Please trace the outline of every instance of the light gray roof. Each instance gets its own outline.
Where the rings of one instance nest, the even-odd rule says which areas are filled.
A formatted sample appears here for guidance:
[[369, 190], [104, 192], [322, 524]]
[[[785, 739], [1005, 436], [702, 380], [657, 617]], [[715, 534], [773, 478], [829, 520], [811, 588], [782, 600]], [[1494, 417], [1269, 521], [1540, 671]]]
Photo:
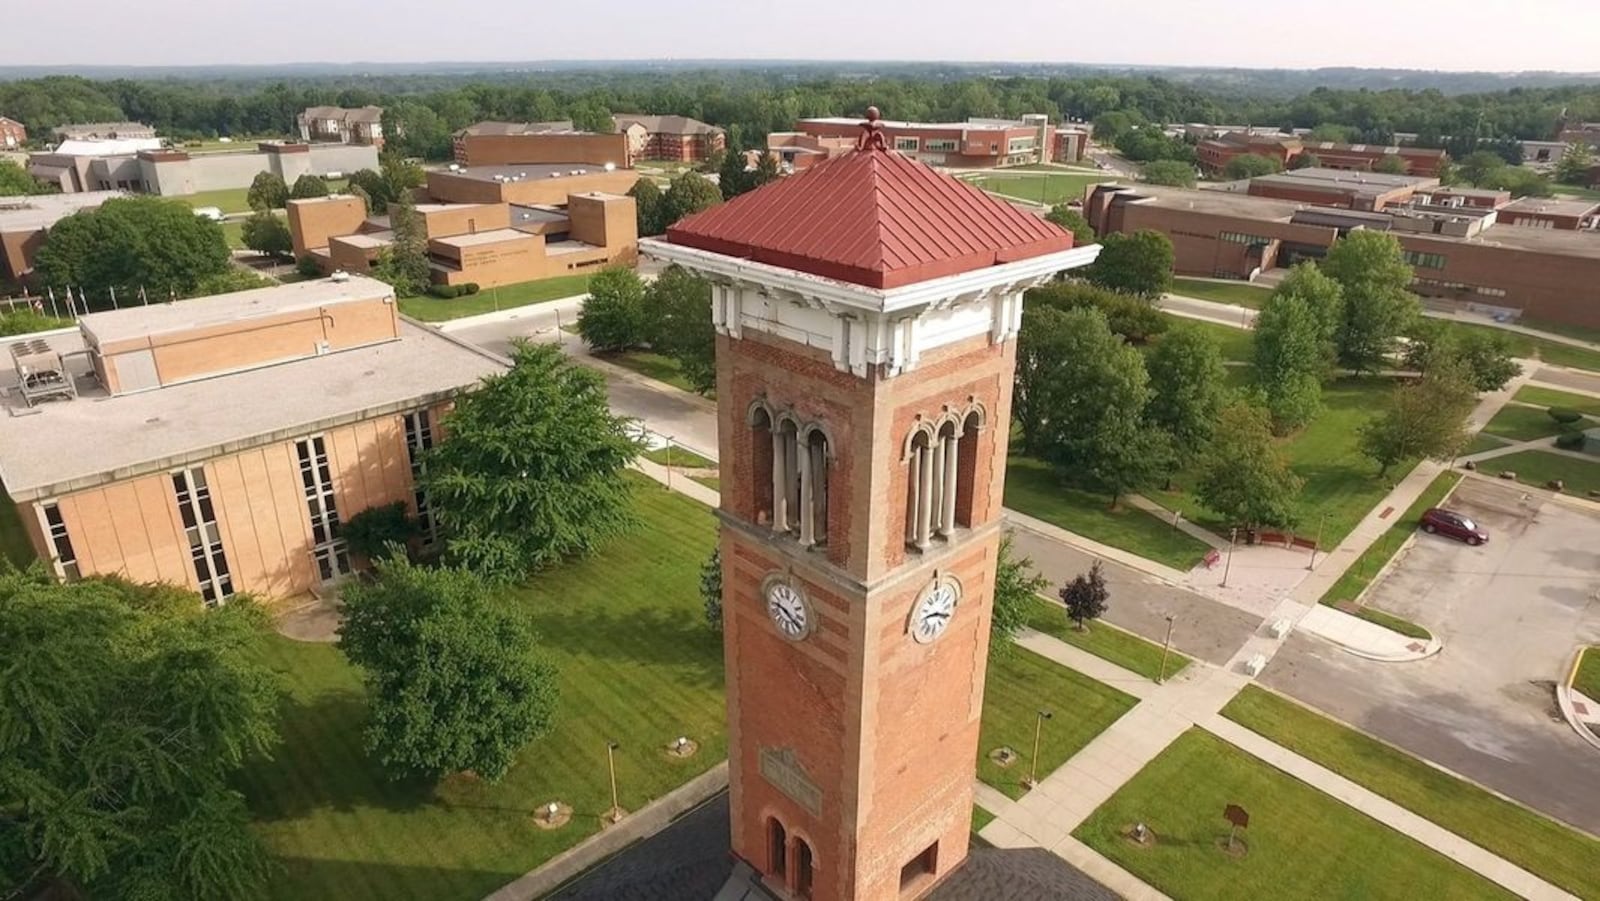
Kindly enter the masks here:
[[[0, 479], [15, 500], [44, 497], [196, 462], [249, 447], [281, 441], [347, 423], [411, 409], [447, 398], [506, 368], [499, 358], [408, 320], [402, 322], [399, 339], [302, 360], [113, 397], [85, 392], [88, 383], [80, 377], [80, 398], [28, 408], [9, 390], [0, 417]], [[48, 342], [64, 352], [83, 347], [76, 332], [49, 334]], [[6, 356], [0, 384], [13, 387], [16, 377]], [[81, 375], [87, 365], [79, 359], [72, 369]]]
[[35, 195], [22, 197], [0, 197], [0, 232], [32, 231], [53, 226], [57, 221], [81, 210], [99, 207], [106, 200], [124, 196], [124, 191], [95, 191], [60, 194]]
[[1600, 208], [1600, 201], [1590, 200], [1565, 200], [1549, 198], [1524, 197], [1514, 201], [1502, 208], [1502, 212], [1528, 213], [1558, 216], [1583, 216], [1594, 212]]
[[511, 122], [487, 120], [466, 127], [455, 133], [457, 136], [468, 135], [511, 135], [553, 133], [578, 133], [571, 120], [562, 120], [542, 122]]
[[689, 117], [672, 115], [624, 114], [617, 114], [612, 117], [619, 131], [634, 123], [641, 125], [647, 132], [680, 135], [714, 135], [723, 133], [723, 129]]
[[351, 276], [346, 280], [320, 279], [248, 290], [184, 301], [125, 307], [119, 310], [91, 313], [81, 317], [78, 324], [95, 343], [103, 344], [134, 338], [185, 331], [355, 300], [367, 300], [393, 297], [393, 289], [384, 282], [361, 276]]
[[352, 123], [381, 123], [383, 108], [371, 105], [355, 108], [346, 108], [334, 106], [319, 106], [309, 107], [300, 114], [303, 120], [334, 120]]
[[154, 132], [153, 126], [131, 121], [103, 122], [63, 124], [53, 129], [53, 134], [73, 136], [104, 135], [114, 133], [137, 132]]

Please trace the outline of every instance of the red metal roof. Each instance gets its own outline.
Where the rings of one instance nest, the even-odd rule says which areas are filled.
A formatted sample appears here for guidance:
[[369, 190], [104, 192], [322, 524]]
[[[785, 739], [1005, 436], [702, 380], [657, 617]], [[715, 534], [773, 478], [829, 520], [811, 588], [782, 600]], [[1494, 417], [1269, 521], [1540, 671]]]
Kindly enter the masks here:
[[1072, 248], [1072, 235], [1051, 223], [994, 199], [973, 186], [888, 150], [866, 149], [843, 155], [681, 220], [666, 233], [670, 242], [874, 288], [887, 289]]

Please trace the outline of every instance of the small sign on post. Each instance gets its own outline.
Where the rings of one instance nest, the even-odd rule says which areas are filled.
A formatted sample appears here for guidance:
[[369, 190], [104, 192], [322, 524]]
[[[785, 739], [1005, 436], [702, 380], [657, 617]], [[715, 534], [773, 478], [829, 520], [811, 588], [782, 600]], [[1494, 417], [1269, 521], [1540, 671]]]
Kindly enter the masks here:
[[1249, 814], [1241, 807], [1234, 804], [1228, 804], [1224, 811], [1224, 817], [1230, 824], [1230, 831], [1228, 839], [1228, 851], [1234, 851], [1236, 847], [1236, 836], [1239, 829], [1249, 827]]

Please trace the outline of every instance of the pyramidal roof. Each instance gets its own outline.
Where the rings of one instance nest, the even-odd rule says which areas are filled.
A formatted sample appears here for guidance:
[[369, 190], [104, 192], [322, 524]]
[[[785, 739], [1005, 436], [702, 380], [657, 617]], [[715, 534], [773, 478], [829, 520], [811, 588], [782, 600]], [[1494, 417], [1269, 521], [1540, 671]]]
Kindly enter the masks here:
[[873, 288], [888, 289], [1070, 249], [1073, 235], [1055, 225], [996, 200], [975, 187], [880, 146], [850, 152], [681, 220], [666, 232], [669, 242]]

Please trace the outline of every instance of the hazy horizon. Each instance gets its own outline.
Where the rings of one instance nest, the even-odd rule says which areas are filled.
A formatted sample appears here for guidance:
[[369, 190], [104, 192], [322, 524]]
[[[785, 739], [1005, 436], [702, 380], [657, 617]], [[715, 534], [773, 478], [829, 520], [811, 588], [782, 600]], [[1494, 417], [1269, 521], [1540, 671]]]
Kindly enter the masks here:
[[816, 0], [810, 6], [760, 10], [746, 0], [683, 0], [675, 4], [618, 0], [600, 15], [544, 10], [511, 0], [461, 0], [448, 6], [416, 0], [398, 0], [379, 6], [359, 0], [283, 0], [271, 5], [222, 0], [199, 6], [188, 0], [148, 0], [131, 18], [124, 3], [79, 0], [69, 21], [109, 24], [89, 30], [49, 15], [10, 18], [7, 66], [254, 66], [351, 63], [404, 64], [712, 60], [755, 62], [774, 61], [988, 62], [1308, 69], [1341, 67], [1473, 72], [1551, 71], [1578, 74], [1600, 72], [1600, 7], [1585, 0], [1540, 0], [1537, 14], [1513, 16], [1482, 0], [1453, 4], [1442, 18], [1437, 5], [1416, 0], [1352, 0], [1334, 12], [1311, 12], [1226, 22], [1211, 8], [1178, 0], [1149, 0], [1135, 7], [1071, 7], [1058, 4], [1003, 12], [948, 0], [921, 0], [913, 9], [879, 0]]

